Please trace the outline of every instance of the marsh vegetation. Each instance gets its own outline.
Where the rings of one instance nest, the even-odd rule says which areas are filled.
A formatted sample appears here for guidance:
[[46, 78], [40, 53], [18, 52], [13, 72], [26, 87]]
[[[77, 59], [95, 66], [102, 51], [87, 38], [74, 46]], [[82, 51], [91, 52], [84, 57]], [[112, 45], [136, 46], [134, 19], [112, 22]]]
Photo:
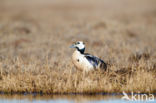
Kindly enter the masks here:
[[[63, 0], [59, 1], [55, 0], [51, 1], [47, 0], [44, 2], [40, 0], [25, 1], [11, 0], [1, 0], [0, 7], [0, 91], [7, 93], [32, 93], [32, 92], [49, 94], [52, 93], [97, 93], [101, 92], [108, 93], [120, 93], [123, 91], [127, 92], [154, 93], [156, 92], [156, 24], [156, 4], [155, 0], [118, 0], [118, 2], [111, 0], [106, 0], [102, 1], [100, 0], [87, 2], [82, 0], [76, 1], [68, 0], [70, 1]], [[71, 56], [73, 52], [69, 47], [72, 43], [79, 40], [86, 42], [86, 51], [94, 55], [99, 57], [110, 64], [107, 72], [99, 71], [93, 71], [86, 73], [76, 70], [71, 61]]]

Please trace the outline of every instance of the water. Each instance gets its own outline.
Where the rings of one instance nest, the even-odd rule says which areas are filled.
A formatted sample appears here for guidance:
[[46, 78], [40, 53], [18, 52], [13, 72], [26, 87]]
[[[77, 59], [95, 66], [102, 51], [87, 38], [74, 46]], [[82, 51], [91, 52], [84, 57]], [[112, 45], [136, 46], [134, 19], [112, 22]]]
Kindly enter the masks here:
[[45, 96], [37, 95], [33, 96], [35, 95], [0, 95], [0, 103], [76, 103], [74, 102], [79, 103], [156, 103], [156, 99], [153, 101], [132, 101], [122, 100], [121, 97], [123, 96], [119, 95], [43, 95]]

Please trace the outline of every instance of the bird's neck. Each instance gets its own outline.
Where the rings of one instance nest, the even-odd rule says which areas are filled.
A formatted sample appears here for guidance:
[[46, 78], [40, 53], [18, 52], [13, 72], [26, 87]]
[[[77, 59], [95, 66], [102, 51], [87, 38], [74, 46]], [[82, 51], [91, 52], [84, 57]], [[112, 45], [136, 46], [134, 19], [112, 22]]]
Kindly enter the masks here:
[[78, 52], [81, 52], [79, 53], [84, 54], [85, 50], [85, 48], [82, 49], [76, 48]]

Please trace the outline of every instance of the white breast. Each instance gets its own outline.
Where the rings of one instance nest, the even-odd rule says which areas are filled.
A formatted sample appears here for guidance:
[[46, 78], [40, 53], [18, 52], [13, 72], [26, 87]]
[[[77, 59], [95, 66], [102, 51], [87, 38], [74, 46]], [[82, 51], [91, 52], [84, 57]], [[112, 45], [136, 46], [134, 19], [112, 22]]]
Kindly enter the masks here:
[[78, 51], [77, 50], [73, 53], [72, 58], [72, 60], [74, 64], [77, 68], [78, 69], [88, 71], [93, 69], [94, 68], [93, 65], [91, 65], [87, 59], [86, 60], [85, 56]]

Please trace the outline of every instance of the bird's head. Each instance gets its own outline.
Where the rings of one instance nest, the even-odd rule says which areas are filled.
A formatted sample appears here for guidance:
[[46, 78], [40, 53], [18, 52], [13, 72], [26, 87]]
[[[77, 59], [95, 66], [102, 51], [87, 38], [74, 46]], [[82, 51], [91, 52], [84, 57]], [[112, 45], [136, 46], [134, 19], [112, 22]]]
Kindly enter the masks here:
[[71, 48], [75, 48], [79, 51], [81, 51], [79, 52], [83, 54], [85, 50], [85, 44], [81, 41], [79, 41], [75, 43], [71, 46], [69, 47]]

